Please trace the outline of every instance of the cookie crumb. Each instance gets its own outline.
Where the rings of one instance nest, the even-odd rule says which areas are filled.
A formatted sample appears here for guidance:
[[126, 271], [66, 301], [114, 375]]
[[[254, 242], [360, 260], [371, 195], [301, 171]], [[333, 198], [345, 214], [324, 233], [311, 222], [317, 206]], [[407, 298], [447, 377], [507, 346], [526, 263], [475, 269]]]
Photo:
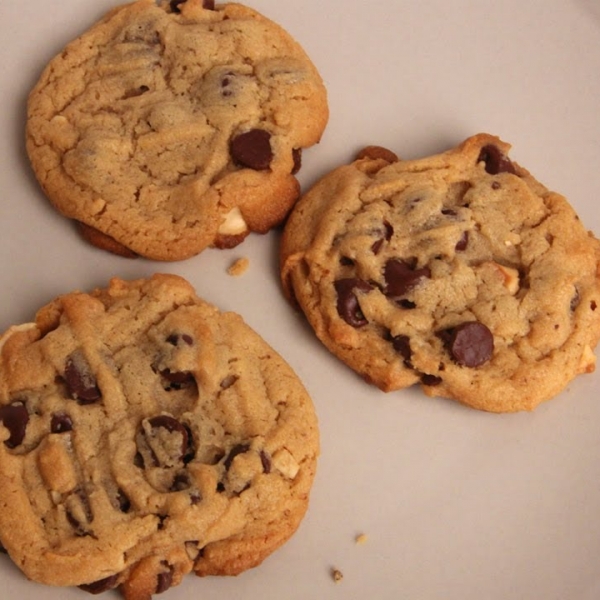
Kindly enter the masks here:
[[333, 568], [331, 571], [331, 576], [335, 583], [337, 583], [341, 582], [343, 578], [343, 574], [339, 569]]
[[243, 274], [247, 270], [249, 266], [249, 258], [243, 257], [234, 261], [227, 269], [227, 273], [232, 276], [239, 276]]
[[355, 543], [359, 545], [364, 545], [367, 541], [367, 535], [364, 533], [359, 533], [355, 538]]

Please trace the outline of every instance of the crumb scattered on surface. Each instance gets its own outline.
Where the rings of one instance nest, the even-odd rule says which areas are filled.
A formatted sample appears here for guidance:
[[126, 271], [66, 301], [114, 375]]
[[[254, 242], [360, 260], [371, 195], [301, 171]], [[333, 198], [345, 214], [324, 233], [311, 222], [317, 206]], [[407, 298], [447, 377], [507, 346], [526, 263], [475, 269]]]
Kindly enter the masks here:
[[335, 583], [339, 583], [343, 578], [343, 574], [342, 573], [339, 569], [335, 568], [334, 567], [331, 571], [331, 576]]
[[359, 533], [355, 538], [355, 543], [361, 545], [365, 544], [367, 541], [367, 535], [364, 533]]
[[239, 276], [243, 274], [247, 270], [249, 266], [249, 258], [243, 257], [236, 260], [228, 267], [227, 272], [230, 275], [235, 276]]

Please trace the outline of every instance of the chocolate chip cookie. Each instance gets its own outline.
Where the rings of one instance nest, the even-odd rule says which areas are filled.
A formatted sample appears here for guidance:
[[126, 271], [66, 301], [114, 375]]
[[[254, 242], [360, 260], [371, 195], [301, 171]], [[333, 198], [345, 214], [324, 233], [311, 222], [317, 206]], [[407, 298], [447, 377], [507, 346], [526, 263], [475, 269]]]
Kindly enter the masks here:
[[139, 1], [116, 8], [69, 45], [49, 63], [28, 98], [27, 149], [35, 175], [54, 208], [77, 223], [84, 238], [95, 245], [126, 257], [139, 255], [159, 260], [184, 260], [209, 246], [228, 248], [239, 244], [251, 231], [264, 233], [281, 221], [299, 196], [299, 184], [295, 176], [301, 165], [301, 150], [318, 142], [329, 118], [326, 91], [318, 71], [300, 45], [278, 25], [241, 4], [216, 4], [208, 0]]
[[306, 510], [318, 452], [318, 429], [312, 401], [288, 364], [234, 313], [223, 313], [198, 298], [187, 281], [172, 275], [156, 275], [150, 279], [127, 282], [115, 278], [106, 289], [63, 295], [39, 311], [34, 323], [12, 327], [0, 339], [0, 543], [30, 580], [55, 585], [80, 587], [94, 593], [119, 587], [128, 600], [142, 600], [178, 584], [186, 573], [232, 575], [257, 565], [294, 533]]
[[299, 305], [325, 346], [366, 379], [387, 392], [419, 383], [427, 395], [453, 398], [475, 408], [496, 412], [529, 410], [560, 392], [577, 375], [595, 370], [594, 348], [600, 336], [600, 245], [564, 197], [547, 189], [508, 156], [510, 146], [492, 135], [480, 134], [439, 155], [415, 160], [401, 160], [385, 149], [369, 148], [352, 164], [340, 167], [323, 178], [296, 205], [285, 228], [281, 249], [282, 284], [289, 299]]

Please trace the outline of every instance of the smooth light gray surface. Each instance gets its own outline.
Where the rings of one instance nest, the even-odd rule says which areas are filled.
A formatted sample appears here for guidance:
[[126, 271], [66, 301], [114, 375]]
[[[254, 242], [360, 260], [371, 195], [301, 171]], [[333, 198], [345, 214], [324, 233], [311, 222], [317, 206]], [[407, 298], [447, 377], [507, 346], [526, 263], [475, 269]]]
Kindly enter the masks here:
[[[23, 139], [26, 96], [46, 61], [114, 4], [112, 0], [10, 1], [0, 2], [0, 195], [0, 330], [32, 318], [36, 309], [62, 292], [104, 285], [111, 276], [140, 277], [160, 270], [186, 276], [206, 300], [239, 313], [292, 364], [313, 397], [321, 423], [322, 455], [308, 515], [294, 538], [259, 568], [236, 578], [188, 579], [162, 596], [166, 600], [268, 599], [553, 600], [597, 600], [600, 596], [600, 431], [600, 374], [580, 377], [562, 394], [530, 414], [494, 415], [469, 410], [447, 400], [428, 399], [415, 389], [386, 395], [368, 386], [327, 352], [281, 296], [277, 270], [278, 233], [251, 237], [240, 247], [227, 251], [209, 251], [182, 263], [157, 263], [113, 257], [82, 244], [69, 224], [50, 209], [28, 168]], [[598, 0], [504, 0], [492, 4], [465, 0], [445, 1], [353, 0], [257, 0], [251, 5], [288, 29], [302, 43], [322, 73], [329, 91], [331, 120], [320, 145], [305, 153], [301, 179], [305, 188], [330, 169], [351, 159], [364, 144], [386, 145], [402, 157], [413, 158], [443, 150], [482, 130], [496, 134], [513, 144], [512, 156], [547, 186], [568, 196], [588, 228], [600, 235], [600, 7]], [[0, 556], [0, 598], [27, 600], [67, 600], [86, 597], [82, 591], [54, 589], [27, 582], [5, 556]], [[225, 274], [230, 263], [241, 255], [250, 258], [249, 271], [238, 279]], [[330, 575], [332, 566], [343, 571], [344, 581], [334, 585]], [[354, 543], [358, 533], [368, 534], [364, 545]]]

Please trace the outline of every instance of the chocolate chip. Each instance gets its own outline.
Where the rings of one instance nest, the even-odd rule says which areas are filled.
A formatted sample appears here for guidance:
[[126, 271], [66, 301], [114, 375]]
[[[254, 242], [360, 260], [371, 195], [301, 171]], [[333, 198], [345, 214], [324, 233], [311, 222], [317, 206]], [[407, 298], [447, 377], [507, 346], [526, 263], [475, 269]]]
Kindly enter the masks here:
[[428, 374], [422, 374], [421, 378], [421, 382], [423, 385], [430, 386], [436, 386], [441, 384], [443, 380], [442, 379], [442, 378], [434, 375]]
[[595, 311], [597, 307], [597, 304], [593, 299], [590, 304], [590, 307], [592, 311]]
[[570, 302], [570, 309], [572, 313], [576, 310], [580, 303], [580, 298], [579, 291], [575, 288], [575, 292]]
[[238, 164], [256, 170], [264, 170], [268, 169], [273, 158], [273, 154], [270, 143], [271, 134], [265, 130], [259, 129], [254, 129], [238, 135], [231, 140], [230, 145], [230, 153], [234, 161]]
[[165, 381], [163, 386], [166, 391], [179, 390], [185, 387], [189, 387], [190, 385], [195, 383], [195, 379], [192, 373], [188, 371], [177, 372], [177, 371], [172, 372], [169, 368], [161, 370], [160, 374]]
[[223, 464], [225, 468], [225, 470], [229, 470], [233, 461], [235, 457], [246, 452], [250, 449], [250, 444], [238, 444], [231, 449], [225, 460]]
[[155, 594], [160, 594], [164, 592], [170, 588], [172, 584], [173, 580], [173, 567], [165, 561], [161, 561], [161, 565], [168, 568], [168, 570], [158, 573]]
[[294, 175], [299, 172], [302, 166], [302, 148], [296, 148], [292, 150], [293, 164], [293, 168], [291, 172]]
[[461, 236], [460, 240], [456, 243], [455, 248], [456, 251], [465, 251], [468, 246], [469, 238], [469, 233], [468, 231], [464, 231]]
[[504, 172], [515, 174], [517, 173], [511, 161], [502, 153], [498, 147], [490, 143], [482, 148], [477, 161], [478, 162], [485, 162], [485, 169], [487, 173], [494, 175]]
[[126, 513], [131, 509], [131, 502], [127, 496], [123, 491], [119, 489], [118, 491], [117, 500], [121, 512]]
[[73, 425], [71, 417], [65, 413], [55, 413], [51, 419], [51, 423], [50, 428], [52, 433], [58, 434], [71, 431], [73, 429]]
[[334, 284], [337, 295], [337, 310], [342, 319], [355, 328], [362, 327], [368, 323], [360, 307], [355, 291], [358, 290], [367, 293], [373, 289], [371, 285], [363, 280], [356, 278], [347, 278], [337, 280]]
[[440, 336], [446, 343], [450, 353], [454, 360], [460, 365], [470, 367], [477, 367], [490, 360], [493, 354], [494, 346], [494, 340], [491, 331], [483, 324], [477, 321], [472, 321], [463, 323], [454, 328], [447, 330]]
[[345, 256], [341, 256], [339, 260], [340, 265], [343, 266], [354, 266], [355, 262], [354, 260], [350, 258]]
[[176, 13], [180, 13], [181, 12], [179, 8], [180, 5], [185, 3], [188, 0], [171, 0], [169, 5], [172, 12]]
[[81, 351], [76, 351], [68, 357], [65, 366], [64, 377], [69, 391], [71, 395], [79, 404], [84, 405], [94, 403], [102, 397], [95, 378], [87, 361]]
[[149, 87], [145, 85], [143, 85], [136, 88], [134, 88], [129, 90], [123, 95], [122, 99], [128, 99], [141, 96], [142, 95], [149, 91]]
[[270, 456], [263, 450], [261, 450], [260, 455], [261, 462], [263, 469], [264, 474], [269, 474], [271, 471], [272, 466], [272, 462]]
[[181, 339], [184, 343], [189, 346], [193, 346], [194, 341], [192, 337], [188, 334], [170, 334], [166, 340], [170, 345], [177, 346]]
[[398, 305], [403, 308], [409, 310], [415, 309], [417, 304], [413, 301], [406, 299], [402, 299], [398, 301]]
[[203, 0], [203, 8], [207, 10], [215, 10], [215, 1], [213, 0]]
[[9, 432], [9, 438], [4, 443], [9, 448], [15, 448], [21, 444], [25, 437], [26, 429], [29, 419], [29, 415], [26, 406], [21, 402], [14, 402], [14, 403], [0, 407], [0, 420]]
[[406, 365], [410, 367], [410, 361], [412, 354], [410, 346], [410, 340], [409, 336], [403, 335], [392, 336], [391, 340], [393, 348], [402, 356]]
[[384, 294], [388, 297], [394, 300], [398, 300], [417, 285], [422, 279], [430, 277], [431, 273], [429, 267], [416, 268], [404, 261], [396, 259], [389, 259], [384, 268], [384, 277], [386, 284]]
[[191, 485], [188, 474], [184, 472], [177, 474], [174, 478], [171, 487], [171, 491], [181, 491], [189, 489]]
[[83, 584], [78, 587], [82, 590], [95, 595], [113, 589], [117, 586], [118, 578], [118, 574], [115, 574], [97, 581], [93, 582], [89, 584]]

